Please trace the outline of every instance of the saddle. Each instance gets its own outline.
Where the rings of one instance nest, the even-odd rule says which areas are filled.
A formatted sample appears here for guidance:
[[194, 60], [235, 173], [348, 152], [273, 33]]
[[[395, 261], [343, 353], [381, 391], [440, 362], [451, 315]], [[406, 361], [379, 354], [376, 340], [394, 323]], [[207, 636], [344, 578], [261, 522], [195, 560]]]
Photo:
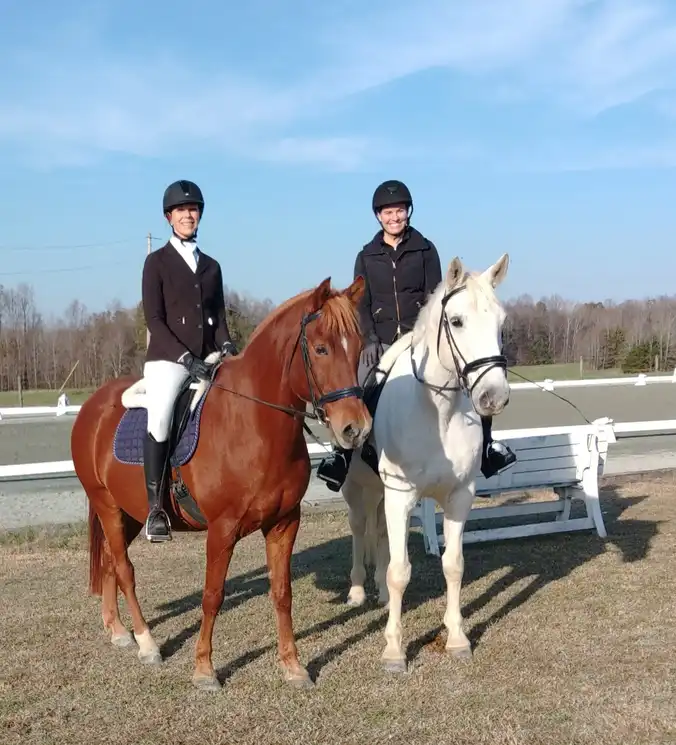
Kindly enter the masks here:
[[[211, 382], [219, 365], [219, 356], [210, 355], [205, 361], [213, 366], [210, 369], [211, 377], [210, 381], [195, 381], [189, 378], [183, 383], [175, 400], [170, 427], [169, 446], [170, 495], [191, 518], [201, 525], [206, 525], [206, 521], [181, 477], [180, 467], [188, 463], [196, 451], [199, 439], [201, 415], [204, 403], [211, 387]], [[122, 393], [121, 402], [126, 409], [118, 424], [113, 442], [113, 453], [116, 460], [127, 465], [142, 466], [144, 445], [147, 429], [148, 412], [146, 406], [146, 382], [142, 377]], [[177, 472], [175, 477], [171, 474], [172, 468]]]

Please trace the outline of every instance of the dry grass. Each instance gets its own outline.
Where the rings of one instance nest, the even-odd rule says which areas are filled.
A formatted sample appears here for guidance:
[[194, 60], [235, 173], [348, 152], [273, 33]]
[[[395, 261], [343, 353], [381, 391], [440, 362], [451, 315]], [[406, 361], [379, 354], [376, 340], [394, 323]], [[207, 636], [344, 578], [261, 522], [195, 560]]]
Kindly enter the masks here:
[[413, 577], [405, 600], [404, 631], [411, 663], [408, 675], [388, 677], [379, 667], [385, 614], [380, 608], [349, 609], [343, 604], [349, 573], [349, 535], [345, 513], [304, 515], [294, 559], [294, 618], [300, 652], [318, 685], [304, 693], [286, 687], [276, 666], [275, 633], [260, 536], [251, 537], [238, 546], [227, 585], [228, 594], [215, 631], [215, 663], [225, 687], [218, 694], [202, 694], [191, 687], [192, 658], [199, 621], [204, 558], [203, 536], [182, 537], [168, 545], [133, 544], [132, 551], [141, 601], [166, 660], [161, 669], [146, 669], [137, 662], [134, 651], [113, 649], [102, 632], [98, 599], [86, 597], [86, 537], [80, 526], [3, 539], [0, 551], [3, 608], [0, 623], [4, 652], [0, 666], [0, 741], [5, 745], [123, 743], [324, 745], [371, 743], [619, 744], [675, 742], [676, 704], [673, 691], [676, 633], [675, 480], [671, 474], [606, 482], [602, 498], [610, 537], [605, 542], [590, 534], [566, 535], [467, 547], [462, 597], [465, 626], [476, 649], [473, 664], [460, 664], [443, 655], [443, 635], [437, 639], [444, 613], [444, 584], [438, 560], [424, 556], [420, 534], [411, 535]]

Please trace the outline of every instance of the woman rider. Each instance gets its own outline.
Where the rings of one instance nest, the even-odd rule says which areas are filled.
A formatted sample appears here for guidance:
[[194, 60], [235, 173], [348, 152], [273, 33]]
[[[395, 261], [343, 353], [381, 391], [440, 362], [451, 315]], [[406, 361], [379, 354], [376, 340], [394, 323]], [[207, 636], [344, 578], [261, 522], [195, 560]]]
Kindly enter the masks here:
[[[391, 180], [378, 185], [373, 195], [372, 208], [381, 228], [370, 242], [361, 249], [356, 258], [354, 269], [355, 279], [359, 274], [366, 279], [366, 288], [360, 308], [361, 323], [366, 343], [360, 359], [358, 374], [360, 384], [364, 384], [369, 372], [378, 362], [383, 352], [403, 334], [412, 330], [421, 307], [442, 280], [439, 255], [433, 243], [409, 224], [414, 205], [409, 190], [401, 181]], [[492, 417], [482, 417], [484, 442], [481, 469], [487, 479], [516, 462], [515, 454], [504, 444], [493, 440], [491, 435]], [[332, 453], [321, 462], [316, 475], [333, 491], [339, 491], [346, 477], [353, 451], [335, 447]]]
[[197, 247], [197, 229], [204, 210], [204, 199], [199, 187], [191, 181], [179, 180], [168, 186], [163, 197], [163, 213], [172, 230], [172, 235], [164, 246], [148, 255], [144, 264], [142, 282], [142, 305], [150, 338], [143, 370], [146, 386], [148, 420], [144, 451], [144, 466], [149, 512], [145, 527], [147, 540], [154, 541], [171, 540], [170, 520], [162, 506], [168, 487], [169, 434], [175, 401], [183, 383], [188, 377], [196, 380], [208, 377], [208, 369], [203, 360], [212, 352], [219, 351], [225, 356], [237, 353], [230, 336], [226, 317], [222, 273], [219, 263]]

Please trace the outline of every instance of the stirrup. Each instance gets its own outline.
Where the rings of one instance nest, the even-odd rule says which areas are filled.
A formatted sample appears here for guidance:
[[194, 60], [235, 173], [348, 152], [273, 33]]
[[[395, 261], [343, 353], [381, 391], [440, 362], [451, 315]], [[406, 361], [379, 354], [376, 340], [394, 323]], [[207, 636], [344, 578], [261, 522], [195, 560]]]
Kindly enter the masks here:
[[[160, 508], [152, 508], [149, 513], [145, 523], [145, 531], [146, 537], [149, 542], [164, 542], [172, 540], [171, 526], [169, 518], [166, 512]], [[158, 531], [157, 521], [164, 523], [163, 527]], [[155, 523], [153, 532], [151, 532], [150, 527], [151, 521]]]

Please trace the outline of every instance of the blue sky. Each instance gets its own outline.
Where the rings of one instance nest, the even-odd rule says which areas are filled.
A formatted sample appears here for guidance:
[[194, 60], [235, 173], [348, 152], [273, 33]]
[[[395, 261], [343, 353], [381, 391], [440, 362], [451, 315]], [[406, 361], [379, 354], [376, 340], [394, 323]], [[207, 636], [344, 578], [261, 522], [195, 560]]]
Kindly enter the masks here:
[[0, 245], [0, 284], [31, 282], [44, 312], [59, 312], [75, 297], [97, 311], [115, 298], [128, 305], [138, 301], [146, 234], [151, 230], [157, 248], [169, 235], [160, 210], [163, 190], [175, 178], [191, 178], [201, 185], [208, 203], [200, 232], [200, 247], [223, 262], [226, 283], [239, 291], [278, 302], [331, 275], [338, 286], [351, 282], [355, 254], [378, 229], [369, 206], [374, 187], [385, 178], [401, 178], [411, 187], [415, 202], [414, 224], [438, 246], [444, 266], [457, 254], [472, 268], [483, 269], [508, 250], [512, 263], [501, 296], [558, 294], [572, 300], [639, 297], [673, 293], [676, 278], [676, 4], [670, 0], [417, 0], [335, 0], [330, 3], [290, 0], [164, 2], [3, 0], [0, 39], [4, 60], [0, 89], [0, 184], [4, 221]]

